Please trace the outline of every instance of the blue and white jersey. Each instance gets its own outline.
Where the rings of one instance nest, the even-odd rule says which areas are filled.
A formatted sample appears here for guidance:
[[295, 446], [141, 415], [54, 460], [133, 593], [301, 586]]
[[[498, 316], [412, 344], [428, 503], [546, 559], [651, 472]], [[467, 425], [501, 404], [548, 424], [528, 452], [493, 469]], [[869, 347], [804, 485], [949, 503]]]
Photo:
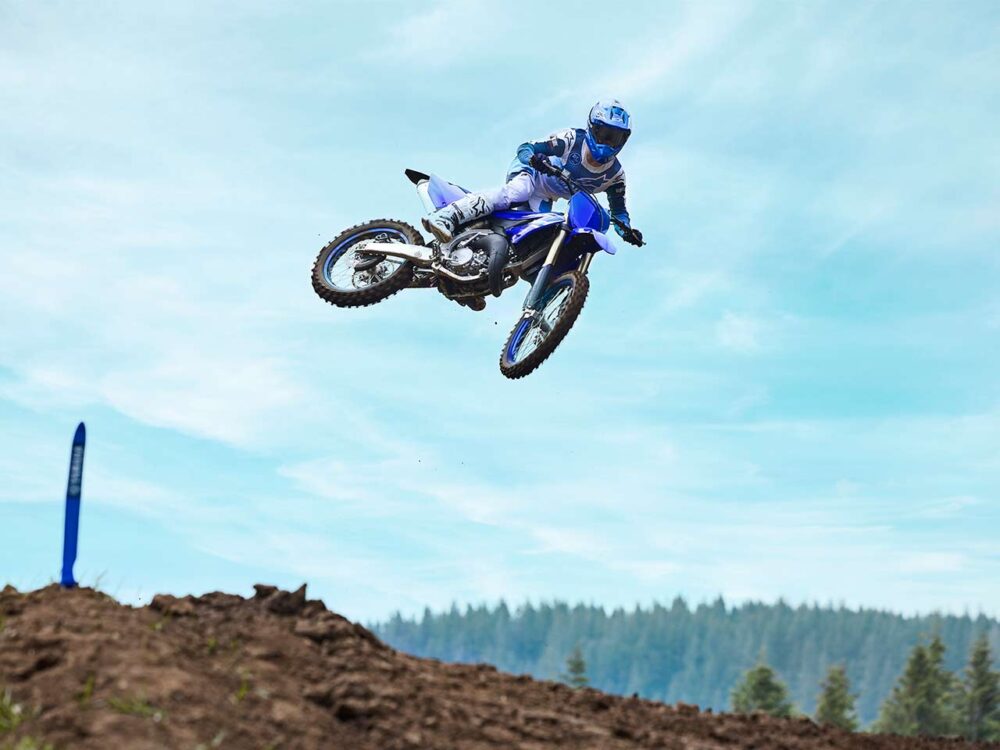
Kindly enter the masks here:
[[[519, 147], [517, 156], [508, 173], [508, 179], [521, 172], [535, 173], [530, 164], [530, 157], [535, 153], [547, 155], [554, 165], [565, 168], [575, 180], [590, 193], [607, 192], [610, 211], [614, 217], [627, 224], [629, 219], [625, 204], [625, 172], [616, 156], [609, 162], [602, 164], [593, 159], [586, 144], [586, 131], [582, 129], [567, 129], [553, 134], [543, 141], [525, 143]], [[536, 179], [542, 183], [544, 192], [551, 198], [569, 198], [570, 194], [565, 184], [558, 179], [548, 175], [536, 175]]]

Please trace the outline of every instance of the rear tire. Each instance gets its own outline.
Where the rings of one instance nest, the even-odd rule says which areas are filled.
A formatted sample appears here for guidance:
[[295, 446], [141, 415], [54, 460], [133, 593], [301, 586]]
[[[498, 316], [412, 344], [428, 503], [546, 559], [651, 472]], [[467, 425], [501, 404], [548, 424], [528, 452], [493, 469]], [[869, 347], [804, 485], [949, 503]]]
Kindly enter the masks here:
[[[517, 379], [526, 376], [539, 367], [555, 350], [575, 323], [585, 303], [589, 289], [589, 279], [585, 274], [575, 270], [564, 274], [553, 280], [542, 297], [541, 314], [552, 326], [546, 335], [539, 327], [537, 321], [522, 317], [515, 326], [503, 348], [499, 363], [501, 372], [508, 378]], [[526, 351], [532, 343], [535, 348]], [[558, 311], [550, 309], [558, 305]], [[564, 299], [556, 298], [561, 293]]]
[[381, 261], [373, 265], [370, 261], [358, 260], [353, 247], [363, 240], [376, 238], [382, 235], [389, 240], [407, 244], [424, 245], [424, 239], [416, 228], [404, 222], [390, 219], [378, 219], [354, 226], [344, 231], [324, 247], [317, 256], [312, 272], [312, 286], [318, 296], [331, 304], [341, 307], [357, 307], [375, 304], [409, 286], [414, 274], [412, 263], [383, 256]]

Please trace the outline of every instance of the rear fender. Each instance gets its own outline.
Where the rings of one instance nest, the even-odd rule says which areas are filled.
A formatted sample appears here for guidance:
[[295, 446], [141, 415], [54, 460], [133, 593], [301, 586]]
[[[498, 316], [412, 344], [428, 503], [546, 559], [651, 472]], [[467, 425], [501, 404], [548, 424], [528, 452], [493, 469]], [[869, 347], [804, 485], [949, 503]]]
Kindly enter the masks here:
[[464, 196], [468, 191], [443, 179], [436, 175], [432, 174], [429, 179], [428, 188], [429, 197], [434, 207], [439, 209], [451, 204]]

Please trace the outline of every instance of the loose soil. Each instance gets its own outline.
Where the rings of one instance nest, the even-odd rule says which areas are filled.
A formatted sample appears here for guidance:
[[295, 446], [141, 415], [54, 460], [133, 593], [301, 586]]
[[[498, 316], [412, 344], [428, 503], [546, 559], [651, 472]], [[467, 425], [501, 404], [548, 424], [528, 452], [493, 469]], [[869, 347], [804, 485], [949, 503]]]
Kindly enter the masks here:
[[[452, 665], [402, 654], [383, 644], [367, 630], [327, 610], [321, 602], [307, 600], [304, 587], [294, 593], [259, 585], [252, 599], [217, 592], [200, 597], [156, 596], [148, 607], [131, 608], [93, 589], [62, 590], [52, 586], [23, 595], [8, 586], [0, 594], [0, 749], [52, 746], [57, 750], [251, 749], [256, 750], [458, 750], [571, 748], [575, 750], [621, 750], [641, 748], [664, 750], [898, 750], [989, 747], [965, 742], [850, 734], [819, 726], [806, 719], [790, 720], [713, 713], [682, 704], [673, 706], [501, 673], [487, 665]], [[13, 704], [19, 706], [14, 729], [3, 732], [5, 707], [9, 719]]]

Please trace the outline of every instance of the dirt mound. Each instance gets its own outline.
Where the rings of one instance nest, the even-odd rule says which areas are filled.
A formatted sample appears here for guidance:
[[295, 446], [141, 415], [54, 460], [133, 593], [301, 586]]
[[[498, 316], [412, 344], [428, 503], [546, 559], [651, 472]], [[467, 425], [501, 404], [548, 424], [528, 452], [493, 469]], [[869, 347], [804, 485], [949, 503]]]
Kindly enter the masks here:
[[261, 585], [252, 600], [216, 592], [198, 598], [157, 596], [148, 607], [130, 608], [89, 589], [64, 591], [55, 586], [23, 595], [8, 587], [0, 595], [0, 748], [55, 746], [56, 750], [175, 748], [329, 749], [370, 750], [525, 748], [708, 750], [741, 748], [799, 750], [973, 747], [970, 743], [845, 734], [802, 720], [783, 721], [757, 716], [714, 715], [689, 706], [671, 706], [504, 674], [488, 666], [450, 665], [397, 653], [365, 630], [306, 598], [305, 587], [292, 593]]

